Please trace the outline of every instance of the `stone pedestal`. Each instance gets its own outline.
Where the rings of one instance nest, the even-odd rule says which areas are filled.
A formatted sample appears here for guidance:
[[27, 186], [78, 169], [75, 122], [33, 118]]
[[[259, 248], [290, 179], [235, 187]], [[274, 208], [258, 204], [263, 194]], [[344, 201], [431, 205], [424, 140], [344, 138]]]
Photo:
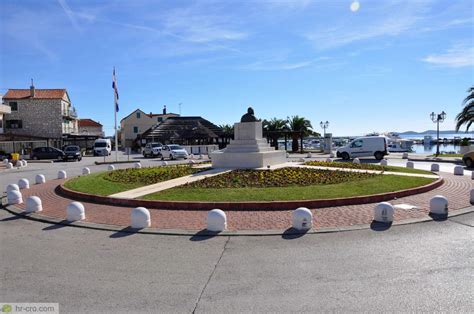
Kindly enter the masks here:
[[285, 163], [286, 161], [286, 153], [283, 151], [278, 151], [269, 145], [262, 135], [262, 122], [258, 121], [256, 122], [242, 122], [234, 124], [234, 140], [224, 149], [220, 151], [215, 151], [211, 153], [212, 166], [215, 168], [260, 168]]

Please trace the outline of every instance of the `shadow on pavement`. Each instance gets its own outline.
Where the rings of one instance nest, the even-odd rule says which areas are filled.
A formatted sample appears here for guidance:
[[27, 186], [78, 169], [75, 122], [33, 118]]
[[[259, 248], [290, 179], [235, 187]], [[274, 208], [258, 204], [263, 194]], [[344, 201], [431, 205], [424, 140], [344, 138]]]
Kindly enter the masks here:
[[195, 234], [190, 238], [190, 241], [204, 241], [213, 238], [219, 234], [219, 232], [213, 232], [206, 230], [208, 229], [205, 229], [201, 230]]
[[63, 220], [59, 222], [48, 226], [42, 229], [43, 230], [45, 231], [54, 230], [60, 229], [68, 226], [68, 222], [67, 220]]
[[434, 221], [440, 222], [442, 221], [446, 221], [448, 219], [448, 215], [446, 214], [439, 214], [429, 213], [429, 215], [433, 220]]
[[370, 227], [372, 230], [377, 231], [385, 231], [389, 229], [392, 225], [391, 221], [390, 223], [379, 222], [374, 220], [374, 221], [371, 222]]
[[308, 231], [309, 230], [298, 230], [292, 227], [290, 227], [283, 232], [282, 237], [283, 239], [288, 240], [296, 239], [301, 237], [305, 235]]
[[137, 229], [132, 228], [129, 226], [126, 227], [114, 233], [109, 236], [111, 238], [121, 238], [133, 235], [136, 233]]

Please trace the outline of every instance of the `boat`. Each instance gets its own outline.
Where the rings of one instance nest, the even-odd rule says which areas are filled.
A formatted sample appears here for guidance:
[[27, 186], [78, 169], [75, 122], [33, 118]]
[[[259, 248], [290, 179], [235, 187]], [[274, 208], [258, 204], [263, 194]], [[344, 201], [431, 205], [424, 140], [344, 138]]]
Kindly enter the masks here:
[[400, 140], [396, 140], [389, 142], [388, 147], [388, 151], [391, 152], [412, 152], [413, 150], [412, 146], [414, 145], [414, 142], [410, 140], [398, 139]]

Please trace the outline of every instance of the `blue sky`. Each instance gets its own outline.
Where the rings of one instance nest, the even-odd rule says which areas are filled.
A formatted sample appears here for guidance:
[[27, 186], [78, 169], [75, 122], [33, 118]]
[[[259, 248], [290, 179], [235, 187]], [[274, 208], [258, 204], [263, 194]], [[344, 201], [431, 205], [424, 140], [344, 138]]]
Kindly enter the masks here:
[[471, 0], [386, 0], [358, 1], [359, 7], [350, 0], [290, 0], [166, 1], [2, 0], [0, 4], [0, 93], [5, 93], [7, 88], [28, 88], [32, 77], [37, 88], [66, 88], [81, 117], [101, 121], [108, 135], [113, 133], [113, 91], [111, 87], [112, 67], [116, 67], [120, 99], [119, 120], [138, 107], [147, 112], [160, 112], [166, 103], [169, 111], [178, 112], [180, 102], [182, 115], [200, 115], [216, 124], [236, 123], [249, 105], [253, 106], [258, 118], [285, 118], [292, 115], [304, 116], [312, 121], [315, 130], [320, 131], [319, 122], [329, 120], [329, 131], [336, 135], [358, 135], [376, 131], [426, 130], [435, 128], [428, 113], [446, 111], [449, 116], [441, 128], [454, 129], [454, 117], [459, 112], [468, 87], [474, 84], [474, 8]]

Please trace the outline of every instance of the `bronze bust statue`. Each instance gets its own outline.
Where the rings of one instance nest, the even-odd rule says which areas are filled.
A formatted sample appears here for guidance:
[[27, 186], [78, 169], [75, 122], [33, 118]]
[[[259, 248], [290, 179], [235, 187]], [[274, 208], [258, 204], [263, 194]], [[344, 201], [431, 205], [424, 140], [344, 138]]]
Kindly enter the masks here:
[[239, 122], [256, 122], [258, 121], [255, 116], [254, 113], [254, 111], [252, 107], [249, 107], [246, 114], [245, 114], [241, 117], [241, 121]]

